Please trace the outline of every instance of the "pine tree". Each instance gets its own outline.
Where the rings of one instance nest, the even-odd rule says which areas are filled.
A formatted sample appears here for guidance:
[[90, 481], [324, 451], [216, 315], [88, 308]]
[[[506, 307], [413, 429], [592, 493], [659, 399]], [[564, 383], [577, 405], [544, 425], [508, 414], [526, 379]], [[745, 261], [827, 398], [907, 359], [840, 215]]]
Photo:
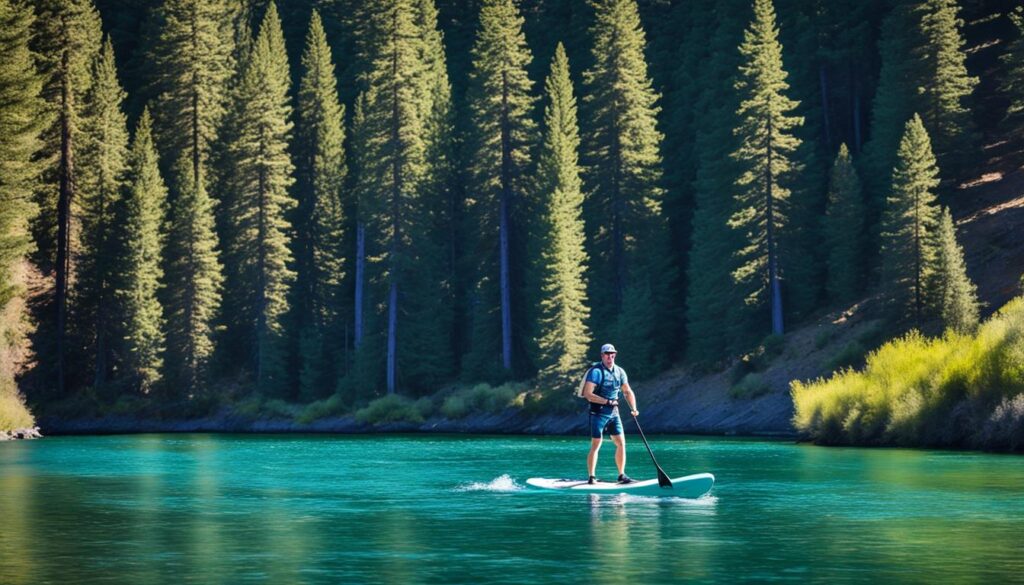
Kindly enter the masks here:
[[918, 88], [919, 112], [930, 135], [935, 137], [933, 142], [937, 159], [943, 169], [957, 171], [972, 158], [971, 152], [976, 146], [975, 130], [969, 107], [970, 97], [979, 80], [968, 75], [966, 63], [965, 41], [961, 32], [963, 21], [958, 17], [959, 8], [957, 0], [927, 0], [924, 13], [921, 18], [921, 28], [925, 41], [922, 50], [927, 78]]
[[525, 223], [531, 214], [529, 175], [536, 136], [536, 126], [532, 118], [535, 99], [527, 70], [532, 58], [522, 30], [524, 20], [511, 0], [486, 0], [480, 10], [480, 22], [472, 52], [473, 63], [470, 75], [469, 99], [473, 128], [469, 146], [471, 161], [468, 168], [475, 227], [479, 240], [476, 245], [478, 278], [471, 296], [473, 308], [470, 352], [465, 359], [465, 367], [470, 375], [483, 376], [500, 371], [507, 377], [515, 367], [514, 348], [529, 331], [513, 330], [513, 322], [523, 307], [513, 302], [525, 299], [511, 293], [522, 285], [526, 266], [524, 237], [526, 230]]
[[29, 44], [34, 19], [31, 6], [26, 3], [0, 0], [0, 55], [5, 56], [0, 68], [0, 176], [0, 400], [9, 404], [11, 399], [20, 403], [14, 378], [21, 361], [19, 355], [26, 344], [24, 338], [29, 328], [24, 309], [25, 284], [23, 267], [32, 247], [29, 231], [29, 219], [36, 211], [31, 195], [41, 169], [35, 157], [41, 146], [40, 134], [46, 123], [45, 103], [40, 97], [43, 79], [37, 72]]
[[854, 300], [863, 282], [863, 269], [864, 247], [863, 243], [864, 209], [862, 188], [850, 155], [844, 142], [840, 147], [831, 171], [828, 193], [828, 207], [822, 221], [821, 234], [828, 256], [826, 289], [831, 303], [848, 303]]
[[935, 268], [936, 247], [934, 237], [939, 218], [939, 210], [935, 202], [934, 189], [939, 185], [938, 170], [927, 132], [920, 117], [916, 115], [905, 125], [905, 132], [897, 154], [897, 164], [893, 171], [893, 182], [882, 223], [882, 291], [893, 319], [897, 321], [911, 320], [919, 325], [924, 317], [929, 301], [926, 288]]
[[1016, 36], [1008, 43], [1004, 54], [1000, 56], [1004, 69], [1004, 76], [1000, 86], [1000, 92], [1010, 101], [1006, 114], [1006, 119], [1014, 129], [1020, 128], [1024, 123], [1024, 7], [1018, 7], [1007, 15], [1014, 26]]
[[193, 175], [192, 184], [198, 183], [200, 174], [208, 178], [208, 165], [214, 143], [218, 137], [221, 122], [226, 112], [229, 93], [226, 88], [235, 66], [232, 53], [234, 45], [231, 9], [227, 3], [213, 0], [169, 0], [157, 8], [160, 30], [150, 57], [152, 76], [150, 92], [156, 96], [154, 108], [154, 131], [162, 157], [168, 163], [172, 163], [185, 152], [191, 161]]
[[741, 233], [728, 227], [728, 221], [735, 209], [733, 177], [737, 176], [737, 163], [730, 155], [738, 146], [738, 139], [732, 132], [736, 112], [740, 104], [734, 85], [741, 55], [735, 49], [741, 42], [745, 23], [739, 16], [750, 4], [745, 0], [733, 0], [716, 6], [717, 23], [709, 46], [709, 58], [701, 64], [697, 79], [709, 80], [702, 84], [694, 109], [694, 148], [696, 159], [694, 187], [695, 207], [692, 220], [691, 251], [689, 255], [686, 315], [688, 357], [695, 362], [710, 363], [724, 357], [735, 345], [732, 340], [745, 313], [736, 309], [743, 304], [733, 284], [732, 273], [737, 264], [734, 254], [742, 245]]
[[295, 275], [289, 266], [291, 261], [289, 225], [285, 215], [296, 203], [287, 191], [293, 182], [293, 166], [288, 150], [292, 130], [288, 64], [281, 27], [275, 4], [270, 3], [241, 79], [231, 120], [234, 138], [228, 149], [233, 174], [225, 181], [230, 191], [226, 203], [225, 290], [227, 333], [234, 347], [251, 367], [259, 390], [281, 393], [287, 381], [282, 317], [288, 312], [288, 288]]
[[740, 172], [735, 182], [738, 209], [730, 219], [730, 226], [744, 232], [744, 247], [737, 252], [743, 263], [733, 274], [748, 307], [770, 306], [771, 332], [777, 335], [784, 333], [781, 281], [781, 270], [798, 258], [780, 258], [779, 239], [787, 228], [789, 185], [795, 170], [792, 157], [801, 142], [792, 133], [804, 120], [789, 113], [799, 104], [785, 95], [788, 88], [775, 21], [775, 12], [770, 0], [754, 0], [754, 19], [746, 33], [740, 52], [744, 57], [737, 84], [742, 100], [737, 115], [740, 122], [735, 131], [742, 144], [732, 155], [739, 164]]
[[38, 178], [40, 167], [33, 159], [41, 146], [40, 134], [46, 122], [44, 104], [40, 98], [42, 79], [35, 69], [34, 57], [29, 46], [34, 17], [30, 7], [10, 0], [0, 0], [0, 30], [5, 31], [0, 37], [0, 53], [5, 57], [0, 69], [0, 125], [4, 137], [0, 141], [0, 313], [3, 313], [9, 302], [23, 293], [16, 266], [33, 249], [28, 229], [29, 220], [36, 211], [30, 196]]
[[879, 48], [882, 58], [879, 84], [872, 110], [871, 139], [866, 148], [864, 180], [869, 196], [869, 223], [876, 222], [891, 179], [901, 127], [918, 111], [931, 137], [939, 166], [949, 171], [961, 168], [970, 156], [974, 145], [974, 131], [967, 104], [977, 80], [968, 76], [965, 65], [964, 41], [960, 32], [961, 22], [957, 16], [958, 8], [954, 0], [928, 0], [898, 4], [884, 22]]
[[415, 371], [415, 359], [429, 367], [437, 355], [425, 360], [411, 348], [428, 347], [431, 341], [444, 339], [440, 315], [428, 308], [441, 296], [438, 274], [427, 267], [437, 266], [438, 251], [428, 232], [431, 221], [422, 193], [427, 171], [424, 111], [425, 79], [423, 30], [417, 26], [418, 5], [409, 0], [390, 0], [376, 10], [369, 26], [369, 54], [371, 58], [366, 80], [367, 88], [354, 132], [361, 152], [358, 156], [360, 221], [365, 228], [365, 307], [381, 307], [385, 314], [367, 314], [365, 337], [356, 368], [368, 372], [379, 371], [374, 361], [384, 356], [384, 386], [390, 395], [402, 387], [417, 390], [435, 382], [428, 370]]
[[164, 244], [163, 223], [166, 212], [167, 190], [159, 171], [157, 154], [152, 136], [152, 121], [147, 107], [143, 112], [137, 125], [129, 156], [128, 186], [125, 203], [124, 240], [124, 265], [120, 280], [124, 285], [118, 292], [123, 310], [121, 328], [124, 332], [123, 357], [127, 373], [133, 384], [146, 394], [161, 380], [165, 342], [165, 324], [163, 310], [157, 295], [163, 280], [163, 248]]
[[976, 288], [967, 275], [962, 249], [957, 242], [956, 235], [951, 213], [948, 207], [943, 209], [936, 236], [937, 255], [932, 293], [937, 304], [937, 312], [945, 326], [963, 334], [973, 333], [979, 323], [979, 309]]
[[347, 173], [344, 145], [344, 107], [339, 103], [334, 65], [319, 13], [314, 10], [302, 59], [303, 76], [299, 86], [298, 101], [299, 124], [296, 134], [297, 197], [299, 201], [297, 232], [297, 269], [296, 294], [298, 298], [300, 351], [300, 395], [307, 399], [320, 398], [325, 389], [332, 389], [343, 349], [343, 338], [340, 320], [344, 310], [342, 284], [346, 268], [343, 248], [345, 219], [342, 207], [342, 191]]
[[545, 84], [548, 103], [545, 112], [544, 138], [539, 163], [539, 192], [547, 200], [546, 204], [541, 262], [543, 277], [539, 339], [541, 377], [552, 382], [567, 383], [578, 372], [592, 340], [586, 322], [589, 316], [586, 293], [586, 254], [583, 244], [584, 225], [582, 215], [583, 198], [578, 155], [580, 143], [576, 103], [569, 72], [569, 62], [563, 45], [558, 43], [551, 64], [551, 71]]
[[36, 7], [37, 13], [34, 51], [40, 55], [42, 71], [45, 79], [43, 95], [52, 114], [52, 122], [44, 133], [44, 152], [57, 154], [47, 161], [39, 191], [35, 196], [40, 212], [33, 226], [33, 235], [38, 247], [38, 263], [45, 273], [54, 274], [53, 316], [52, 349], [47, 347], [42, 351], [53, 351], [56, 374], [56, 393], [63, 394], [71, 383], [67, 359], [69, 351], [68, 328], [68, 293], [74, 270], [73, 258], [78, 240], [76, 209], [78, 154], [82, 137], [81, 123], [85, 97], [92, 85], [92, 67], [101, 47], [100, 17], [90, 0], [40, 0]]
[[177, 193], [172, 202], [167, 243], [167, 288], [173, 291], [167, 303], [167, 369], [170, 388], [179, 389], [185, 397], [200, 391], [214, 347], [212, 340], [215, 322], [220, 306], [223, 277], [217, 249], [217, 236], [214, 229], [214, 203], [207, 194], [202, 173], [198, 182], [194, 182], [194, 160], [186, 151], [176, 165]]
[[121, 253], [119, 237], [122, 194], [126, 184], [128, 139], [127, 120], [122, 108], [125, 94], [118, 80], [112, 44], [107, 38], [94, 70], [94, 84], [87, 96], [81, 153], [79, 205], [82, 231], [81, 247], [76, 257], [79, 266], [78, 277], [72, 288], [72, 326], [93, 366], [93, 385], [99, 387], [105, 384], [114, 365], [113, 355], [117, 339], [122, 336], [115, 292], [122, 285], [119, 281]]
[[660, 147], [663, 137], [656, 127], [659, 95], [654, 91], [643, 53], [645, 41], [635, 0], [603, 0], [595, 5], [595, 21], [591, 31], [593, 65], [584, 75], [588, 124], [584, 128], [587, 157], [589, 202], [586, 209], [591, 258], [590, 293], [596, 337], [613, 338], [629, 349], [631, 368], [638, 377], [655, 373], [671, 355], [666, 349], [675, 331], [675, 307], [680, 303], [671, 298], [677, 276], [671, 267], [667, 228], [661, 208], [663, 195]]

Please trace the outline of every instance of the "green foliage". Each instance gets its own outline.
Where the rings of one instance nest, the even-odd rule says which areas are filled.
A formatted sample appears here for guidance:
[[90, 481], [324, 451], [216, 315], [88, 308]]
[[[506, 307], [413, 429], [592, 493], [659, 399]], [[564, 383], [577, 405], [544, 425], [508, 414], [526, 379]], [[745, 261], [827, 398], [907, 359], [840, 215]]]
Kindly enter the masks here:
[[202, 174], [194, 181], [194, 168], [188, 158], [181, 158], [177, 167], [177, 190], [171, 208], [167, 250], [167, 365], [170, 382], [169, 387], [188, 395], [200, 390], [213, 349], [214, 320], [220, 308], [223, 278], [214, 229], [213, 203], [206, 191], [205, 181]]
[[762, 374], [752, 372], [747, 374], [736, 384], [730, 388], [729, 393], [730, 397], [735, 400], [750, 400], [766, 394], [771, 391], [771, 387], [764, 378]]
[[866, 147], [864, 178], [869, 195], [869, 223], [874, 234], [879, 233], [874, 224], [881, 214], [897, 156], [897, 150], [903, 125], [917, 113], [933, 139], [936, 154], [944, 170], [951, 171], [963, 165], [965, 154], [972, 152], [974, 133], [967, 102], [978, 80], [967, 75], [957, 3], [953, 0], [929, 0], [898, 3], [883, 23], [879, 50], [882, 60], [878, 87], [872, 109], [871, 140]]
[[525, 385], [516, 383], [507, 383], [495, 387], [485, 384], [479, 384], [469, 387], [463, 387], [445, 398], [440, 409], [440, 413], [450, 419], [459, 419], [475, 413], [497, 414], [508, 408], [523, 405], [522, 398], [525, 392]]
[[94, 83], [86, 97], [80, 159], [78, 206], [81, 225], [81, 242], [76, 254], [77, 274], [71, 291], [73, 328], [80, 345], [86, 349], [88, 358], [82, 361], [94, 364], [93, 385], [104, 385], [114, 366], [113, 359], [116, 341], [125, 334], [119, 329], [121, 308], [117, 304], [115, 291], [123, 285], [120, 281], [122, 249], [120, 239], [123, 198], [128, 168], [128, 134], [126, 117], [122, 108], [125, 94], [118, 80], [112, 43], [107, 38], [94, 68]]
[[159, 31], [149, 55], [150, 91], [156, 96], [153, 111], [157, 143], [166, 164], [172, 164], [184, 156], [190, 161], [194, 183], [200, 175], [210, 177], [209, 161], [220, 134], [220, 126], [227, 110], [229, 93], [225, 89], [235, 70], [230, 3], [213, 0], [166, 0], [156, 9], [155, 24]]
[[296, 203], [287, 191], [293, 182], [293, 165], [288, 151], [292, 128], [288, 68], [281, 25], [274, 3], [270, 3], [244, 70], [230, 119], [234, 138], [227, 148], [232, 171], [226, 181], [229, 191], [226, 203], [225, 255], [225, 319], [228, 324], [228, 338], [236, 355], [248, 358], [259, 390], [279, 395], [287, 385], [282, 319], [288, 310], [288, 289], [295, 275], [291, 268], [290, 223], [285, 216]]
[[481, 6], [468, 88], [469, 112], [474, 124], [466, 146], [469, 150], [467, 178], [473, 196], [467, 210], [474, 225], [476, 254], [472, 261], [476, 269], [476, 282], [471, 295], [473, 310], [471, 317], [470, 350], [464, 359], [464, 371], [474, 379], [489, 379], [498, 374], [508, 376], [519, 359], [514, 359], [513, 347], [525, 347], [530, 330], [523, 331], [513, 339], [512, 322], [521, 318], [532, 302], [521, 295], [512, 295], [512, 289], [522, 286], [528, 266], [525, 247], [531, 220], [538, 211], [530, 198], [530, 175], [537, 136], [533, 112], [535, 100], [527, 69], [533, 58], [522, 30], [524, 20], [513, 0], [486, 0]]
[[741, 142], [731, 156], [736, 160], [738, 173], [735, 180], [737, 209], [729, 220], [729, 225], [743, 234], [744, 244], [736, 253], [742, 262], [732, 275], [748, 311], [767, 307], [772, 316], [772, 334], [783, 333], [780, 273], [787, 264], [802, 261], [797, 257], [780, 258], [780, 236], [787, 228], [789, 185], [792, 175], [800, 170], [792, 158], [801, 142], [792, 132], [803, 123], [803, 118], [790, 115], [799, 103], [784, 95], [789, 88], [783, 66], [774, 9], [770, 0], [755, 0], [753, 21], [746, 32], [740, 50], [743, 57], [736, 86], [741, 98], [735, 132]]
[[[667, 225], [661, 209], [664, 196], [661, 148], [663, 135], [657, 128], [659, 94], [654, 90], [644, 54], [645, 38], [635, 0], [602, 0], [594, 4], [595, 16], [590, 32], [593, 41], [591, 55], [594, 64], [583, 73], [585, 114], [589, 122], [584, 128], [588, 197], [584, 217], [597, 219], [588, 227], [590, 266], [588, 297], [592, 300], [591, 328], [598, 339], [613, 339], [629, 348], [632, 372], [643, 378], [661, 369], [671, 356], [667, 350], [676, 332], [678, 312], [671, 299], [678, 275], [671, 263]], [[639, 339], [652, 342], [640, 346]]]
[[123, 354], [127, 374], [141, 391], [147, 392], [161, 379], [165, 342], [163, 309], [157, 296], [164, 275], [162, 267], [164, 239], [162, 226], [166, 212], [167, 190], [159, 172], [157, 156], [152, 137], [149, 110], [145, 109], [137, 125], [129, 156], [128, 186], [126, 191], [124, 233], [124, 262], [121, 280], [125, 285], [118, 292], [120, 304], [123, 308], [120, 330], [124, 331]]
[[299, 424], [307, 424], [327, 417], [340, 415], [349, 411], [351, 407], [351, 403], [344, 400], [342, 396], [338, 394], [333, 394], [327, 398], [308, 403], [295, 419]]
[[356, 420], [362, 423], [373, 425], [388, 423], [404, 422], [416, 424], [421, 424], [432, 413], [433, 405], [429, 398], [422, 398], [416, 401], [396, 394], [392, 394], [373, 401], [366, 407], [359, 410], [355, 413]]
[[831, 170], [826, 214], [822, 221], [821, 232], [824, 245], [828, 251], [826, 288], [830, 302], [837, 304], [848, 303], [854, 300], [861, 289], [864, 276], [863, 266], [865, 255], [863, 239], [864, 225], [864, 205], [861, 185], [846, 144], [842, 144]]
[[31, 428], [35, 426], [35, 419], [26, 407], [12, 380], [0, 377], [0, 430], [11, 430]]
[[44, 105], [40, 97], [43, 79], [36, 71], [29, 43], [34, 17], [30, 7], [7, 0], [1, 0], [0, 5], [0, 52], [4, 57], [0, 71], [0, 127], [3, 131], [3, 139], [0, 143], [0, 313], [11, 300], [22, 293], [22, 284], [15, 276], [16, 265], [33, 249], [28, 229], [29, 220], [36, 212], [30, 196], [41, 169], [32, 159], [42, 145], [40, 136], [45, 118], [39, 115]]
[[888, 311], [894, 322], [911, 321], [919, 325], [925, 316], [929, 300], [927, 286], [934, 272], [936, 251], [934, 233], [938, 226], [939, 209], [935, 202], [934, 188], [939, 185], [938, 172], [928, 135], [919, 116], [915, 115], [905, 126], [905, 134], [900, 144], [897, 163], [894, 169], [891, 193], [887, 199], [882, 228], [882, 265], [881, 284]]
[[559, 44], [552, 59], [551, 72], [545, 84], [548, 103], [546, 107], [544, 141], [540, 157], [540, 195], [547, 200], [543, 225], [540, 269], [543, 273], [538, 339], [540, 378], [551, 384], [572, 384], [585, 357], [591, 340], [586, 323], [590, 312], [587, 304], [585, 272], [587, 257], [584, 247], [585, 234], [582, 213], [583, 195], [578, 162], [579, 134], [576, 105], [569, 73], [569, 64], [563, 45]]
[[820, 442], [829, 443], [1008, 448], [1015, 432], [1005, 424], [1020, 418], [1015, 399], [1024, 393], [1024, 301], [1015, 298], [981, 327], [975, 336], [966, 336], [950, 330], [942, 337], [931, 339], [914, 332], [883, 346], [870, 354], [862, 371], [844, 370], [827, 379], [793, 383], [791, 389], [796, 409], [794, 425]]
[[936, 237], [936, 245], [937, 249], [934, 276], [934, 281], [931, 285], [934, 300], [937, 304], [936, 311], [941, 317], [945, 326], [964, 334], [969, 334], [976, 328], [979, 318], [976, 288], [967, 275], [962, 250], [957, 241], [952, 218], [949, 208], [944, 208], [938, 226]]
[[304, 74], [299, 86], [298, 99], [299, 122], [295, 142], [297, 174], [295, 194], [299, 202], [296, 236], [296, 281], [295, 286], [299, 334], [299, 393], [305, 399], [322, 396], [333, 389], [342, 347], [341, 318], [346, 297], [342, 283], [345, 276], [345, 219], [342, 192], [347, 173], [344, 145], [344, 108], [339, 102], [334, 65], [319, 13], [314, 11], [310, 24], [302, 60]]

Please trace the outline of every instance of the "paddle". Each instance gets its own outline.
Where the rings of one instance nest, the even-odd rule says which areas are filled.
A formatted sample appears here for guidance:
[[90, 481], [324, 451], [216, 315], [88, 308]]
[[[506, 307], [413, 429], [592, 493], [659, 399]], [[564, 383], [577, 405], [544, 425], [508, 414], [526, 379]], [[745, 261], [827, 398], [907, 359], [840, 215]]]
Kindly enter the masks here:
[[663, 488], [672, 488], [673, 485], [670, 479], [657, 462], [653, 453], [635, 415], [634, 414], [633, 418], [642, 439], [648, 451], [657, 470], [659, 486]]

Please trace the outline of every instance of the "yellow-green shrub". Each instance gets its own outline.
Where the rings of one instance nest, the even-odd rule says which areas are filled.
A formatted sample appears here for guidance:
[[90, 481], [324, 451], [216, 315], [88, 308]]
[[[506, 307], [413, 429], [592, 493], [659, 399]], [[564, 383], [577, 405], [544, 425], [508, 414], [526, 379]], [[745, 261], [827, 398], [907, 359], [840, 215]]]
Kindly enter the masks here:
[[487, 384], [478, 384], [471, 387], [460, 388], [445, 399], [441, 407], [441, 413], [446, 417], [452, 419], [462, 418], [473, 412], [497, 413], [510, 407], [523, 405], [522, 401], [525, 390], [525, 385], [514, 383], [508, 383], [494, 387]]
[[416, 401], [399, 395], [393, 394], [378, 399], [371, 402], [364, 408], [357, 411], [354, 416], [358, 421], [367, 424], [377, 424], [395, 422], [402, 422], [421, 423], [432, 413], [433, 407], [430, 398], [422, 398]]
[[[941, 338], [927, 338], [915, 332], [887, 343], [870, 354], [862, 371], [840, 370], [827, 379], [792, 383], [791, 390], [795, 406], [794, 426], [824, 443], [988, 446], [982, 428], [992, 419], [991, 428], [1003, 428], [1014, 416], [1016, 402], [1005, 402], [1024, 392], [1024, 299], [1014, 299], [983, 325], [975, 336], [967, 336], [949, 332]], [[1000, 404], [1003, 409], [998, 417], [993, 413]], [[1010, 437], [992, 430], [991, 436]], [[1007, 444], [1013, 437], [999, 440]]]

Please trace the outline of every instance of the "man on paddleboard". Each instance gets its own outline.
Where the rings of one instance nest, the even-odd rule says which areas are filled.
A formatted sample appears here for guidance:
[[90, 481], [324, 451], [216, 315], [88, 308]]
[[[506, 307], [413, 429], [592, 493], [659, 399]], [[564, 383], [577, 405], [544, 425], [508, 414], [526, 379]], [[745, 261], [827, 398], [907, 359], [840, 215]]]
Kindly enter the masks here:
[[588, 371], [582, 397], [590, 403], [589, 424], [591, 439], [590, 449], [587, 460], [589, 478], [588, 483], [593, 484], [598, 481], [595, 476], [598, 453], [603, 441], [603, 432], [607, 429], [616, 447], [615, 458], [619, 473], [618, 483], [630, 483], [634, 481], [625, 474], [626, 456], [625, 439], [618, 407], [620, 399], [625, 398], [634, 417], [639, 415], [636, 405], [635, 395], [629, 385], [627, 373], [614, 363], [617, 352], [613, 344], [604, 344], [601, 348], [601, 363]]

